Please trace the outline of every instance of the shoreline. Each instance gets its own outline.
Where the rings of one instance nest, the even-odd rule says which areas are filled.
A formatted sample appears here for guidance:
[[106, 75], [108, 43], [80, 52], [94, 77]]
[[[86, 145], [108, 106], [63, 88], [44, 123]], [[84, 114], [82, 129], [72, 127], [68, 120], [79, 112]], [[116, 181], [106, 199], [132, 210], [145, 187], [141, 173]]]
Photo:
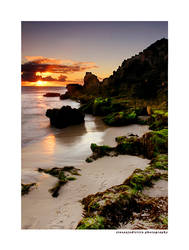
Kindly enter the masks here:
[[[81, 169], [81, 176], [78, 176], [76, 181], [67, 183], [60, 191], [59, 197], [53, 198], [48, 191], [56, 182], [56, 178], [53, 177], [46, 174], [39, 175], [40, 180], [36, 189], [34, 189], [27, 195], [22, 197], [22, 229], [27, 229], [31, 228], [36, 229], [53, 229], [57, 228], [66, 229], [75, 229], [78, 223], [82, 218], [82, 213], [83, 211], [81, 203], [78, 201], [90, 194], [95, 194], [93, 193], [104, 191], [112, 186], [120, 184], [127, 178], [129, 177], [136, 168], [144, 169], [150, 161], [136, 156], [125, 155], [121, 155], [116, 157], [104, 157], [92, 163], [88, 163], [84, 162], [77, 166]], [[140, 125], [128, 125], [130, 126], [118, 127], [109, 127], [106, 129], [102, 138], [102, 142], [111, 146], [114, 142], [115, 136], [122, 135], [129, 133], [134, 133], [140, 136], [148, 131], [148, 126]], [[45, 167], [54, 167], [53, 165]], [[37, 171], [36, 174], [40, 174]]]

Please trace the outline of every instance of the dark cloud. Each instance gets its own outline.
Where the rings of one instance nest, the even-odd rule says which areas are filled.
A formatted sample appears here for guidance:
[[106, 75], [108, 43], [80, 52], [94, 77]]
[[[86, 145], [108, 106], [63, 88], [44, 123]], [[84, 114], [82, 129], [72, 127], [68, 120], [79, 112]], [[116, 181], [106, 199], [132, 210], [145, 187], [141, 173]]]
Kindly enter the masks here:
[[[50, 76], [46, 77], [36, 76], [36, 72], [42, 72], [40, 73], [46, 72], [62, 74], [70, 73], [75, 72], [80, 72], [85, 71], [92, 68], [96, 68], [97, 66], [92, 62], [74, 62], [70, 65], [57, 64], [53, 63], [52, 64], [52, 59], [45, 58], [43, 59], [38, 59], [31, 61], [25, 63], [21, 65], [22, 77], [22, 81], [29, 81], [34, 82], [39, 80], [48, 81], [63, 81], [67, 80], [65, 75], [61, 75], [58, 80]], [[50, 62], [48, 63], [43, 63], [45, 62]], [[54, 61], [56, 60], [55, 58]]]

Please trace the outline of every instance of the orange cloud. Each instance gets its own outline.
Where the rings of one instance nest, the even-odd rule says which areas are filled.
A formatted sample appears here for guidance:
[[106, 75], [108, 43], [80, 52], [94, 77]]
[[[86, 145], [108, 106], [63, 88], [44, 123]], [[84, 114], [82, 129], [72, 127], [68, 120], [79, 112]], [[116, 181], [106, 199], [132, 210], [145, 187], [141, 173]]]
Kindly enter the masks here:
[[41, 64], [62, 64], [63, 62], [63, 60], [53, 58], [49, 58], [40, 56], [26, 56], [24, 57], [28, 60], [26, 61], [33, 62]]
[[62, 60], [54, 58], [50, 58], [39, 56], [26, 56], [26, 60], [27, 58], [28, 62], [24, 63], [21, 68], [22, 70], [22, 81], [33, 82], [35, 82], [41, 80], [54, 81], [58, 81], [65, 82], [67, 78], [66, 74], [77, 72], [81, 72], [86, 71], [92, 68], [97, 68], [98, 66], [93, 62], [86, 62], [67, 60]]

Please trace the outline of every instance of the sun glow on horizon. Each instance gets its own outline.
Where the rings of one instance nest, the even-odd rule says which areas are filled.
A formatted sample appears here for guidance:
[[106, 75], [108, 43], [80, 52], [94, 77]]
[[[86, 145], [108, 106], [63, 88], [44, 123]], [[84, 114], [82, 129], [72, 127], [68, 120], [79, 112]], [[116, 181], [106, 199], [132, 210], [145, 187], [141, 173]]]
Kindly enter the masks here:
[[39, 80], [36, 82], [36, 86], [45, 86], [46, 84], [46, 82], [44, 81]]

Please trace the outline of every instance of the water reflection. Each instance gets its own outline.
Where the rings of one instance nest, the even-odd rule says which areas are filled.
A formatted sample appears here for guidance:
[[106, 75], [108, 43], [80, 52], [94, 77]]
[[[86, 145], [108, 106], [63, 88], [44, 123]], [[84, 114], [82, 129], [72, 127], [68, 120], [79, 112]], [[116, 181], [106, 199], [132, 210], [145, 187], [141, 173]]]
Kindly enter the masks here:
[[87, 132], [85, 125], [86, 124], [78, 124], [80, 125], [76, 125], [70, 126], [61, 130], [62, 131], [56, 134], [55, 135], [57, 142], [57, 143], [64, 144], [64, 146], [70, 146], [76, 143], [79, 143], [83, 135], [85, 135]]
[[44, 148], [41, 150], [46, 152], [46, 154], [51, 155], [53, 155], [55, 151], [56, 143], [56, 139], [54, 135], [52, 134], [50, 135], [47, 136], [47, 138], [46, 136], [44, 140], [42, 140], [42, 147]]

